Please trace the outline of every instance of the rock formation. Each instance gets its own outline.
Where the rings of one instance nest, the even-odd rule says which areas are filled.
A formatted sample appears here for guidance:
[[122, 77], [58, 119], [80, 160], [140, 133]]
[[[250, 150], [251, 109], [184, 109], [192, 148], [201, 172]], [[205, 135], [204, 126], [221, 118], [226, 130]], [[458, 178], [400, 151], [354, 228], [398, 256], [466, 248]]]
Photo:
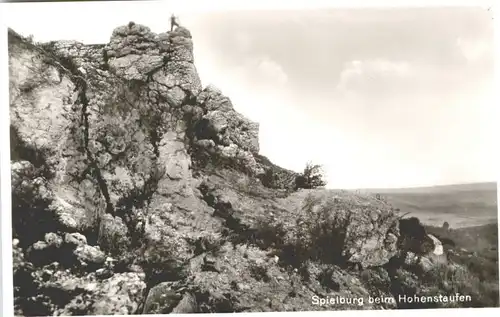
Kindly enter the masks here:
[[[108, 45], [87, 45], [70, 41], [32, 43], [13, 31], [9, 31], [10, 98], [15, 300], [16, 312], [21, 315], [54, 315], [323, 310], [333, 307], [313, 305], [312, 296], [367, 296], [375, 294], [393, 297], [397, 292], [391, 290], [395, 272], [405, 264], [396, 261], [422, 246], [418, 237], [410, 237], [413, 224], [401, 227], [392, 207], [374, 198], [324, 190], [294, 191], [295, 173], [276, 166], [259, 153], [258, 125], [236, 112], [229, 98], [215, 87], [202, 87], [194, 62], [192, 36], [186, 28], [180, 27], [170, 32], [155, 34], [148, 27], [132, 23], [114, 29]], [[359, 307], [340, 305], [333, 309], [396, 308], [396, 303], [367, 304]], [[321, 219], [331, 227], [321, 227], [310, 219]]]

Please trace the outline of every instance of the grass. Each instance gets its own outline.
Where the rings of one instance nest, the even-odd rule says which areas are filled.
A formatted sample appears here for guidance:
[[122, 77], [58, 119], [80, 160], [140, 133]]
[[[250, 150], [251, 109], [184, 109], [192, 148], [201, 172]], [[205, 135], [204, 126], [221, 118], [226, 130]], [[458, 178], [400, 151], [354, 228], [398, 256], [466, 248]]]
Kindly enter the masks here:
[[499, 303], [499, 281], [498, 258], [498, 229], [497, 224], [489, 224], [487, 225], [447, 230], [440, 227], [427, 226], [426, 231], [436, 236], [442, 241], [448, 241], [453, 243], [444, 243], [444, 247], [449, 256], [449, 260], [457, 265], [455, 268], [448, 265], [441, 265], [436, 267], [431, 274], [433, 274], [435, 280], [441, 281], [442, 288], [451, 293], [458, 292], [462, 294], [469, 294], [472, 298], [472, 302], [465, 304], [469, 307], [498, 307]]
[[456, 247], [478, 252], [486, 253], [491, 250], [496, 255], [498, 251], [498, 228], [497, 224], [487, 224], [487, 225], [467, 227], [463, 228], [445, 230], [445, 228], [433, 226], [426, 226], [426, 231], [434, 235], [442, 240], [449, 240], [453, 241]]

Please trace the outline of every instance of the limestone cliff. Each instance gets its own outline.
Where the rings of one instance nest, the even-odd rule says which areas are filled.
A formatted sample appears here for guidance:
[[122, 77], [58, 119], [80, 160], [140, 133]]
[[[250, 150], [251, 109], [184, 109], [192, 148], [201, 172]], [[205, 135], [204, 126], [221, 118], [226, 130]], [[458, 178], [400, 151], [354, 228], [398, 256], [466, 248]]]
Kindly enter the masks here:
[[192, 36], [186, 28], [180, 27], [171, 32], [156, 34], [145, 26], [131, 23], [114, 29], [108, 45], [87, 45], [70, 41], [32, 43], [13, 31], [9, 32], [10, 102], [13, 205], [15, 305], [19, 315], [128, 314], [186, 312], [221, 312], [395, 308], [397, 303], [366, 303], [359, 305], [317, 306], [311, 298], [337, 295], [347, 297], [384, 296], [391, 299], [409, 287], [394, 284], [408, 254], [428, 254], [433, 247], [426, 235], [413, 232], [419, 223], [401, 228], [392, 206], [372, 197], [325, 190], [293, 190], [294, 173], [276, 166], [259, 153], [258, 125], [235, 111], [230, 100], [214, 87], [202, 87], [194, 62]]

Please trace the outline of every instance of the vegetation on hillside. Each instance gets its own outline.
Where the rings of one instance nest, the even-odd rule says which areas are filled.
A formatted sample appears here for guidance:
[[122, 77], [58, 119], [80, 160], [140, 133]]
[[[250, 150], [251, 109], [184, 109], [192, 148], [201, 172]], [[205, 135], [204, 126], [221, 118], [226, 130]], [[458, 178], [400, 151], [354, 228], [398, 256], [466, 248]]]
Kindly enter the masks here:
[[324, 178], [324, 173], [321, 165], [315, 164], [308, 162], [305, 167], [303, 172], [296, 177], [296, 188], [311, 189], [323, 187], [327, 184]]

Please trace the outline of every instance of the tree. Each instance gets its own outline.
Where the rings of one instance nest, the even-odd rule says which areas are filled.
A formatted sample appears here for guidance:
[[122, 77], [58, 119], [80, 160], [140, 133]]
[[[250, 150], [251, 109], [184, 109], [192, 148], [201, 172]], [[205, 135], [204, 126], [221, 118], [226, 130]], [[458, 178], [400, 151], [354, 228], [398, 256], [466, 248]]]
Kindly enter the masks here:
[[308, 162], [305, 167], [303, 173], [299, 174], [296, 178], [296, 189], [302, 188], [307, 189], [311, 189], [325, 186], [327, 184], [324, 180], [324, 173], [321, 165], [315, 164]]
[[450, 225], [449, 224], [449, 223], [445, 221], [442, 226], [443, 229], [448, 230], [449, 230]]

